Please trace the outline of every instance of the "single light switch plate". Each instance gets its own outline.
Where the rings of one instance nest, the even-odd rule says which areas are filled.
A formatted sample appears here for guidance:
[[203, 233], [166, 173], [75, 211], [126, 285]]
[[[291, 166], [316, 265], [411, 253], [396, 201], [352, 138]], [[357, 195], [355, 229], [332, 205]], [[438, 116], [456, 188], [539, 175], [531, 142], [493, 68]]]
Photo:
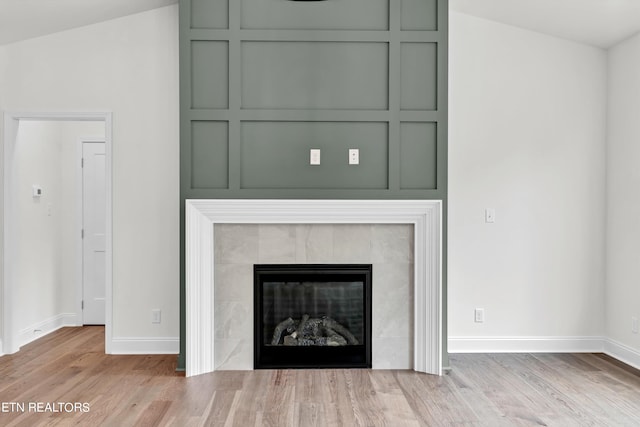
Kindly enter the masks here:
[[320, 165], [321, 161], [321, 150], [319, 149], [310, 149], [310, 165]]
[[486, 208], [485, 211], [485, 222], [488, 223], [495, 223], [495, 209], [491, 208]]
[[152, 323], [156, 324], [160, 324], [161, 322], [161, 310], [159, 309], [153, 309], [152, 312]]
[[349, 149], [349, 164], [352, 165], [358, 165], [359, 163], [359, 149]]
[[483, 323], [484, 321], [484, 309], [482, 308], [476, 308], [474, 312], [474, 319], [476, 323]]

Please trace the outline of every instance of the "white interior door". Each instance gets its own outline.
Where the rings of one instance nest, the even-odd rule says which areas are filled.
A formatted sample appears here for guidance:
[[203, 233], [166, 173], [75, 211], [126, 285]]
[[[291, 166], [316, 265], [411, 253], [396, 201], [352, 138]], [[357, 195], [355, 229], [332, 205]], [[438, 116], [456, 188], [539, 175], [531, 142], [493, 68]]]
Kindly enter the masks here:
[[83, 258], [83, 324], [105, 325], [105, 299], [106, 291], [105, 287], [106, 247], [106, 200], [105, 167], [106, 154], [104, 142], [82, 142], [83, 164], [82, 171], [82, 188]]

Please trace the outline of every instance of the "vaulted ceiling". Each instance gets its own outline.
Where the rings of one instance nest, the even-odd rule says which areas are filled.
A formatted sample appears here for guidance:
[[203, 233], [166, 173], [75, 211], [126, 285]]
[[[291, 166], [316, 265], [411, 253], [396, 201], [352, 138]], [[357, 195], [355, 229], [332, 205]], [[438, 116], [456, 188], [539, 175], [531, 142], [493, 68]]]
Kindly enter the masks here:
[[[450, 7], [456, 11], [604, 48], [610, 47], [640, 31], [640, 0], [450, 0]], [[179, 0], [0, 0], [0, 45], [87, 25], [176, 3]]]
[[179, 0], [0, 0], [0, 45], [88, 25], [176, 3]]
[[608, 48], [633, 35], [640, 31], [640, 0], [450, 0], [450, 6], [453, 10], [523, 28], [603, 48]]

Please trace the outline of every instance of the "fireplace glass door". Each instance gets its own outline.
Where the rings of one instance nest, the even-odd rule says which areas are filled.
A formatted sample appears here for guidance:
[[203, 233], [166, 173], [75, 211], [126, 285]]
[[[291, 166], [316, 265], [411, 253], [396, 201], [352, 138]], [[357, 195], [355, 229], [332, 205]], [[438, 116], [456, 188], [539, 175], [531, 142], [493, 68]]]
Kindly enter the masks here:
[[307, 368], [340, 367], [371, 367], [371, 265], [322, 265], [297, 264], [293, 265], [254, 265], [255, 296], [254, 331], [255, 352], [254, 357], [254, 368]]

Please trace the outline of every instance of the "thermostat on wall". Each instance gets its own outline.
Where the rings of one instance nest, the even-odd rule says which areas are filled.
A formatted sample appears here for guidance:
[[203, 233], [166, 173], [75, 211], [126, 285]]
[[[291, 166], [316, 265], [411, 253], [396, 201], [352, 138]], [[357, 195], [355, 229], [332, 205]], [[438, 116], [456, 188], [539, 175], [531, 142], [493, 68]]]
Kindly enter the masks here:
[[42, 194], [42, 190], [41, 186], [37, 185], [33, 185], [32, 188], [32, 194], [34, 198], [40, 197]]

